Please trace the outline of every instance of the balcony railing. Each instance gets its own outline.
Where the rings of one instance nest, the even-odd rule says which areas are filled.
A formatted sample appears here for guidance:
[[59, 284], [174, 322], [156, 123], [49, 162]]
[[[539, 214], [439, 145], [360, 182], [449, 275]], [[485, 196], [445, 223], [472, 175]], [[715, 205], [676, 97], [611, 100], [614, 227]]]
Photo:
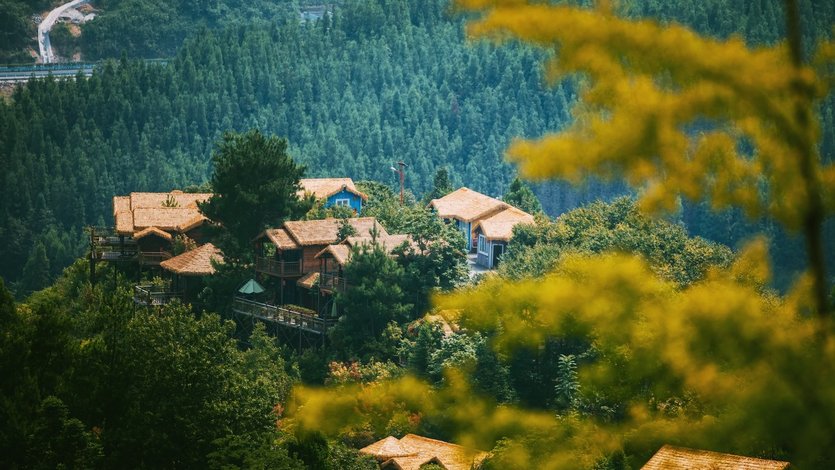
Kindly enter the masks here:
[[271, 258], [257, 257], [256, 260], [256, 271], [280, 277], [289, 276], [301, 275], [301, 263], [298, 261], [288, 261], [276, 260]]
[[129, 237], [116, 235], [112, 229], [104, 228], [91, 228], [91, 258], [95, 260], [108, 261], [120, 261], [133, 260], [136, 256], [138, 252], [136, 241]]
[[152, 252], [140, 251], [138, 256], [139, 262], [142, 265], [158, 266], [161, 262], [169, 259], [173, 257], [172, 253], [165, 251], [160, 251]]
[[139, 305], [148, 306], [161, 306], [166, 305], [177, 299], [181, 299], [183, 293], [168, 290], [156, 286], [144, 285], [146, 286], [136, 285], [134, 288], [134, 302]]
[[346, 278], [336, 273], [320, 273], [319, 283], [320, 289], [332, 291], [344, 292], [350, 286], [347, 282]]
[[233, 302], [233, 309], [236, 313], [254, 317], [263, 320], [277, 323], [294, 328], [318, 334], [323, 334], [335, 324], [336, 320], [325, 319], [307, 314], [294, 311], [278, 306], [257, 302], [247, 299], [236, 297]]

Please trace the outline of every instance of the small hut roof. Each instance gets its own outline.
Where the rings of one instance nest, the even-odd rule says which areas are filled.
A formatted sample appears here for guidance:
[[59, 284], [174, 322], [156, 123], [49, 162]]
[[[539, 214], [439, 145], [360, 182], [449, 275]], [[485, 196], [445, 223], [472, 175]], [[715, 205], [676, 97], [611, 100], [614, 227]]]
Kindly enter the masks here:
[[[184, 232], [196, 227], [203, 223], [206, 219], [198, 209], [197, 204], [210, 198], [212, 193], [185, 193], [176, 190], [168, 193], [157, 193], [135, 192], [127, 196], [117, 196], [113, 198], [114, 219], [117, 233], [124, 235], [131, 235], [135, 232], [151, 227], [156, 227], [162, 230]], [[165, 205], [167, 201], [173, 201], [173, 208]]]
[[519, 224], [530, 224], [534, 223], [534, 217], [531, 215], [515, 207], [510, 206], [505, 209], [477, 222], [473, 229], [476, 230], [480, 229], [488, 240], [496, 240], [509, 241], [512, 235], [512, 231], [513, 227]]
[[130, 196], [114, 196], [113, 201], [113, 210], [114, 216], [121, 212], [130, 211], [131, 207]]
[[320, 273], [318, 271], [314, 271], [306, 274], [299, 279], [296, 283], [296, 285], [306, 289], [312, 289], [318, 282]]
[[150, 235], [155, 235], [169, 241], [173, 238], [172, 235], [156, 227], [148, 227], [148, 228], [135, 232], [132, 237], [136, 240], [143, 238]]
[[158, 208], [138, 208], [133, 211], [133, 226], [134, 230], [139, 230], [150, 227], [155, 227], [167, 231], [185, 232], [201, 224], [206, 218], [201, 214], [197, 208], [174, 208], [160, 207]]
[[[380, 245], [388, 254], [397, 247], [401, 245], [405, 242], [414, 245], [410, 235], [406, 234], [393, 234], [395, 235], [378, 236], [376, 239], [376, 243]], [[346, 238], [345, 243], [351, 246], [371, 245], [375, 240], [370, 236], [353, 236]]]
[[[401, 470], [419, 470], [421, 466], [430, 463], [436, 463], [449, 470], [468, 470], [472, 468], [473, 464], [482, 461], [487, 454], [484, 452], [471, 450], [458, 445], [411, 434], [407, 435], [398, 440], [390, 436], [359, 451], [366, 455], [371, 455], [382, 461], [381, 468], [392, 466]], [[398, 455], [385, 455], [387, 454], [400, 454]]]
[[[341, 219], [330, 218], [329, 219], [302, 221], [288, 221], [284, 223], [284, 228], [296, 243], [302, 246], [321, 245], [325, 245], [334, 243], [338, 241], [339, 224]], [[373, 228], [377, 226], [378, 236], [388, 236], [388, 234], [382, 226], [372, 217], [366, 217], [362, 218], [352, 218], [346, 219], [351, 226], [356, 230], [357, 234], [369, 236]]]
[[186, 208], [197, 208], [197, 202], [203, 202], [212, 197], [213, 193], [185, 193], [179, 190], [174, 190], [170, 192], [134, 192], [130, 194], [130, 207], [133, 211], [138, 208], [151, 208], [162, 207], [169, 199], [175, 202], [173, 207]]
[[351, 178], [311, 178], [299, 180], [302, 188], [299, 192], [299, 196], [303, 196], [305, 192], [314, 194], [317, 199], [325, 199], [344, 190], [356, 195], [366, 201], [368, 196], [358, 190]]
[[452, 218], [460, 220], [464, 222], [471, 222], [483, 218], [508, 207], [506, 203], [494, 198], [485, 195], [465, 187], [459, 189], [438, 199], [433, 199], [429, 205], [434, 208], [440, 217], [445, 218]]
[[277, 229], [267, 229], [264, 233], [271, 242], [280, 250], [295, 250], [301, 248], [293, 239], [284, 228], [279, 228]]
[[351, 250], [349, 246], [344, 244], [340, 244], [338, 245], [329, 245], [315, 255], [316, 260], [317, 259], [328, 256], [332, 257], [339, 265], [344, 266], [349, 260], [351, 256]]
[[212, 263], [212, 259], [217, 263], [223, 263], [223, 256], [220, 250], [211, 243], [207, 243], [199, 247], [159, 263], [162, 268], [180, 275], [191, 276], [202, 276], [214, 274], [215, 269]]
[[385, 460], [396, 457], [415, 456], [418, 452], [404, 445], [396, 438], [392, 436], [389, 436], [359, 450], [360, 453], [373, 456], [379, 459]]
[[664, 445], [642, 468], [642, 470], [776, 470], [783, 470], [789, 468], [790, 462], [768, 460], [716, 452]]
[[[315, 258], [320, 258], [324, 256], [331, 256], [339, 265], [343, 266], [350, 260], [351, 254], [351, 247], [366, 245], [371, 245], [375, 240], [370, 236], [355, 236], [346, 238], [341, 244], [335, 245], [329, 245], [316, 254]], [[387, 235], [382, 237], [377, 237], [376, 242], [387, 254], [391, 254], [394, 249], [406, 242], [412, 243], [410, 235]]]

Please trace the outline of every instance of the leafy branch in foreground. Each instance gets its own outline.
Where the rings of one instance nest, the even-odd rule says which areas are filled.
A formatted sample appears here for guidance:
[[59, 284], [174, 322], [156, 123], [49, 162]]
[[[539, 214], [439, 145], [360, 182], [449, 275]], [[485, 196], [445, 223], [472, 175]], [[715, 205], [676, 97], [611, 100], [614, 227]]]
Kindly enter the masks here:
[[567, 406], [555, 414], [503, 405], [476, 394], [461, 371], [448, 370], [440, 388], [411, 379], [330, 390], [297, 389], [293, 416], [298, 424], [342, 436], [357, 427], [384, 434], [395, 416], [410, 416], [415, 429], [494, 451], [486, 465], [495, 468], [591, 468], [629, 460], [641, 463], [664, 442], [788, 460], [798, 468], [827, 468], [835, 465], [835, 453], [828, 444], [835, 434], [835, 340], [825, 298], [820, 222], [833, 208], [834, 167], [820, 165], [817, 150], [818, 132], [812, 106], [828, 90], [826, 65], [835, 57], [833, 44], [822, 45], [816, 69], [802, 64], [790, 20], [790, 45], [750, 50], [738, 39], [721, 42], [700, 37], [684, 28], [618, 18], [605, 8], [594, 10], [513, 0], [459, 0], [459, 7], [486, 12], [469, 27], [474, 36], [515, 37], [557, 50], [548, 67], [552, 79], [563, 73], [583, 73], [589, 80], [574, 126], [536, 141], [517, 141], [508, 152], [528, 177], [580, 179], [588, 175], [623, 176], [634, 185], [646, 185], [641, 201], [645, 209], [674, 209], [678, 197], [707, 198], [717, 207], [740, 206], [752, 214], [767, 214], [788, 227], [805, 231], [812, 270], [784, 298], [761, 291], [771, 275], [764, 241], [751, 241], [729, 268], [711, 268], [703, 280], [681, 286], [659, 278], [641, 258], [626, 254], [566, 255], [549, 276], [515, 282], [491, 278], [476, 287], [437, 300], [451, 322], [490, 338], [500, 356], [522, 348], [540, 348], [554, 337], [585, 338], [592, 346], [596, 357], [577, 365], [578, 383], [563, 398], [617, 404], [621, 412], [604, 416]]
[[835, 183], [835, 165], [821, 166], [818, 150], [820, 131], [812, 107], [828, 94], [835, 47], [832, 43], [822, 43], [813, 68], [801, 60], [795, 0], [787, 1], [790, 34], [788, 45], [750, 50], [739, 37], [724, 41], [705, 38], [681, 26], [662, 26], [650, 20], [635, 21], [618, 18], [603, 8], [594, 11], [566, 6], [551, 6], [504, 0], [462, 0], [457, 3], [464, 9], [486, 9], [484, 16], [469, 26], [470, 34], [501, 39], [514, 37], [556, 50], [547, 65], [549, 78], [555, 80], [569, 74], [583, 74], [588, 80], [573, 126], [535, 141], [517, 140], [507, 151], [509, 158], [519, 163], [523, 174], [530, 178], [565, 178], [576, 182], [591, 174], [608, 178], [624, 177], [633, 185], [646, 185], [640, 202], [649, 210], [674, 210], [679, 196], [710, 199], [715, 208], [740, 206], [751, 215], [770, 215], [791, 229], [802, 229], [806, 235], [818, 312], [827, 312], [821, 228], [825, 215], [835, 211], [835, 199], [823, 189]]

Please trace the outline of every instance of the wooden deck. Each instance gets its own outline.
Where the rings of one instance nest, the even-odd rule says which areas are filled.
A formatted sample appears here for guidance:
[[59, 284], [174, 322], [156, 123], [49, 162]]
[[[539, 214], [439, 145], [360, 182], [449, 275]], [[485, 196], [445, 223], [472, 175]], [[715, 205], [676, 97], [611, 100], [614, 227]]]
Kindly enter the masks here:
[[137, 305], [148, 306], [163, 306], [182, 298], [182, 293], [173, 291], [171, 291], [148, 285], [136, 285], [134, 288], [134, 301]]
[[278, 277], [292, 277], [301, 275], [301, 263], [298, 261], [281, 261], [270, 258], [258, 257], [256, 260], [256, 271]]
[[173, 257], [172, 253], [166, 251], [162, 251], [148, 252], [140, 251], [138, 254], [138, 259], [140, 264], [144, 266], [159, 266], [160, 263]]
[[247, 316], [316, 334], [325, 334], [336, 322], [336, 320], [319, 318], [311, 315], [290, 310], [286, 308], [236, 297], [233, 302], [232, 308], [235, 313]]

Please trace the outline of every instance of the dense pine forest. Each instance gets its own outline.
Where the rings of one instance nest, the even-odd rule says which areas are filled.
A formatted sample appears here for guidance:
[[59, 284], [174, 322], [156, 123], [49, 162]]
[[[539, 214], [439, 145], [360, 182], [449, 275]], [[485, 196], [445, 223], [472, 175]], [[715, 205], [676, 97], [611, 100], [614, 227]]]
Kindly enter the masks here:
[[[319, 22], [299, 23], [297, 16], [267, 25], [258, 22], [211, 30], [208, 23], [186, 40], [166, 65], [148, 65], [125, 58], [102, 65], [88, 81], [33, 80], [0, 106], [0, 154], [4, 171], [0, 208], [0, 274], [13, 283], [24, 278], [20, 293], [31, 292], [56, 275], [83, 251], [85, 225], [110, 225], [111, 195], [137, 191], [167, 190], [205, 182], [210, 171], [208, 155], [223, 131], [255, 128], [289, 138], [292, 156], [308, 166], [308, 176], [347, 176], [393, 182], [389, 163], [401, 159], [409, 164], [407, 185], [418, 194], [428, 191], [433, 173], [443, 165], [450, 168], [453, 181], [498, 197], [514, 176], [514, 168], [503, 160], [502, 151], [513, 137], [537, 136], [568, 124], [576, 91], [568, 81], [551, 88], [542, 82], [541, 51], [522, 45], [497, 48], [483, 41], [471, 43], [464, 38], [463, 17], [452, 15], [445, 0], [427, 2], [348, 2]], [[715, 1], [678, 5], [638, 2], [626, 6], [630, 13], [680, 21], [719, 38], [738, 33], [740, 23], [751, 43], [771, 43], [781, 38], [780, 8], [776, 1], [739, 4]], [[684, 203], [681, 220], [691, 232], [732, 246], [764, 227], [782, 248], [776, 259], [787, 282], [800, 267], [799, 245], [766, 222], [746, 225], [738, 213], [710, 214], [705, 204]], [[577, 190], [559, 182], [536, 188], [547, 212], [553, 216], [599, 198], [608, 199], [626, 192], [620, 183], [603, 184], [592, 181]], [[805, 3], [808, 37], [823, 34], [835, 11], [829, 2]], [[833, 154], [832, 105], [822, 108], [824, 156]], [[122, 33], [106, 13], [84, 29], [111, 28], [114, 35]], [[50, 267], [49, 276], [23, 275], [26, 264], [43, 266], [44, 255]], [[150, 55], [141, 43], [125, 42], [127, 57]], [[130, 2], [115, 12], [160, 6], [152, 2]], [[201, 9], [194, 6], [172, 15], [178, 18]], [[115, 37], [101, 37], [100, 44], [116, 44]], [[168, 37], [155, 43], [177, 44], [177, 37]], [[152, 28], [161, 35], [166, 28]]]

